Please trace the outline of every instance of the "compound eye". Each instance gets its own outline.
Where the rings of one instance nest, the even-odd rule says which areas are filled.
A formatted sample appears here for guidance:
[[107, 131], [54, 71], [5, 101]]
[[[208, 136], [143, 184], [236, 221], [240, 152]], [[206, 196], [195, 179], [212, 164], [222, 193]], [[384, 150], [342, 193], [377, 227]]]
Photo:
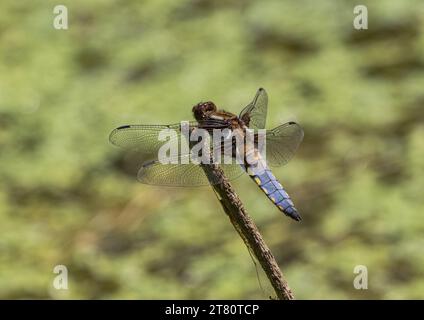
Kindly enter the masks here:
[[214, 111], [216, 110], [216, 106], [211, 102], [207, 102], [206, 104], [205, 102], [206, 108], [206, 110], [209, 111]]

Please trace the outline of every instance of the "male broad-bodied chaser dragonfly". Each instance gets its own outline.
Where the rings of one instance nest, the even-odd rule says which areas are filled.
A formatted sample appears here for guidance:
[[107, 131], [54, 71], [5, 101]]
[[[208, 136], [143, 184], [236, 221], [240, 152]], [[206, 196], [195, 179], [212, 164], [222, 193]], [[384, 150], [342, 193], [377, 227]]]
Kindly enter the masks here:
[[[200, 186], [214, 184], [207, 177], [200, 164], [186, 161], [190, 154], [191, 142], [185, 142], [181, 123], [170, 125], [126, 125], [118, 127], [111, 132], [109, 139], [112, 144], [127, 149], [136, 151], [143, 163], [138, 173], [138, 180], [146, 184], [166, 186]], [[251, 150], [260, 161], [261, 166], [254, 166], [246, 163], [219, 164], [229, 181], [235, 179], [245, 172], [251, 177], [265, 194], [277, 207], [281, 212], [299, 222], [301, 218], [290, 197], [271, 171], [269, 166], [281, 166], [285, 164], [292, 158], [304, 136], [302, 128], [296, 122], [287, 122], [271, 130], [267, 130], [265, 135], [266, 151], [261, 159], [261, 152], [256, 152], [258, 137], [254, 137], [254, 146], [255, 150]], [[229, 129], [244, 140], [247, 132], [252, 129], [257, 131], [265, 128], [267, 113], [268, 97], [265, 89], [259, 88], [252, 102], [243, 109], [239, 116], [223, 110], [218, 110], [214, 103], [210, 102], [200, 103], [194, 106], [192, 111], [196, 121], [187, 122], [189, 133], [199, 129], [207, 130], [211, 134], [214, 129]], [[178, 148], [178, 161], [165, 164], [158, 159], [159, 151], [164, 144], [174, 141]], [[168, 130], [173, 130], [176, 134], [169, 136], [166, 142], [160, 137], [161, 133]], [[216, 144], [210, 144], [211, 155], [214, 149]], [[236, 153], [232, 150], [230, 154], [236, 158]], [[243, 152], [248, 153], [250, 149], [246, 147]], [[220, 152], [224, 152], [223, 147], [219, 146]], [[183, 146], [184, 143], [190, 146]], [[229, 146], [234, 149], [234, 145]]]

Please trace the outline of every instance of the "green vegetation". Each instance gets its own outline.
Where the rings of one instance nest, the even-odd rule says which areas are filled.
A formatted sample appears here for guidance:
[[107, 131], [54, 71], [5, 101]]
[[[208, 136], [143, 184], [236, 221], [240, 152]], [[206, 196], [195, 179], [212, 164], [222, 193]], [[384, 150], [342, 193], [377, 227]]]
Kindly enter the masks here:
[[[260, 289], [249, 253], [225, 216], [211, 188], [180, 189], [145, 186], [136, 182], [136, 164], [107, 142], [109, 133], [115, 126], [132, 123], [163, 124], [191, 119], [191, 106], [200, 101], [210, 100], [235, 113], [250, 101], [258, 87], [265, 86], [270, 97], [268, 129], [294, 118], [304, 126], [305, 138], [295, 158], [286, 166], [275, 171], [304, 218], [300, 224], [282, 216], [246, 176], [234, 181], [234, 186], [273, 252], [298, 299], [323, 298], [424, 298], [424, 89], [424, 2], [420, 0], [362, 1], [369, 9], [369, 30], [356, 31], [352, 26], [354, 1], [253, 1], [169, 0], [61, 1], [69, 10], [69, 30], [57, 30], [52, 27], [54, 1], [3, 1], [0, 5], [0, 298], [183, 298], [266, 298], [270, 288]], [[69, 291], [59, 291], [52, 288], [54, 265], [65, 264], [69, 271]], [[367, 265], [369, 274], [368, 290], [354, 290], [354, 266]]]

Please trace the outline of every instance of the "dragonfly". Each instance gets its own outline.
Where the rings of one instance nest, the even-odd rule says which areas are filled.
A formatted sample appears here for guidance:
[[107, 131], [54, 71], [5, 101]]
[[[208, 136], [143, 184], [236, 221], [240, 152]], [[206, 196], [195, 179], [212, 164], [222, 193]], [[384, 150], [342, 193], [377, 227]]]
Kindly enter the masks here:
[[[192, 155], [187, 150], [187, 146], [183, 146], [184, 141], [181, 123], [166, 125], [123, 125], [113, 130], [110, 134], [109, 139], [112, 144], [125, 149], [135, 151], [142, 163], [137, 175], [139, 182], [146, 184], [164, 186], [175, 186], [182, 187], [211, 185], [219, 182], [208, 179], [201, 165], [197, 163], [183, 161]], [[272, 172], [271, 167], [286, 165], [294, 155], [303, 139], [304, 131], [298, 123], [291, 121], [266, 131], [266, 153], [262, 154], [256, 150], [258, 138], [255, 134], [254, 150], [250, 150], [246, 147], [243, 153], [253, 152], [261, 165], [252, 165], [248, 163], [224, 163], [219, 165], [228, 180], [234, 180], [246, 172], [277, 208], [286, 215], [299, 222], [301, 217], [293, 202], [288, 194]], [[219, 110], [213, 102], [201, 102], [195, 105], [192, 110], [195, 120], [188, 122], [188, 130], [192, 132], [198, 129], [204, 129], [210, 133], [215, 129], [230, 129], [243, 137], [248, 130], [265, 130], [268, 106], [268, 95], [264, 88], [260, 88], [251, 102], [242, 110], [238, 116], [224, 110]], [[177, 157], [179, 161], [164, 164], [158, 157], [158, 152], [165, 142], [160, 137], [160, 133], [164, 130], [173, 130], [176, 134], [168, 139], [168, 143], [172, 141], [179, 145]], [[210, 143], [211, 152], [218, 147]], [[219, 146], [220, 152], [224, 152], [224, 147]], [[192, 145], [187, 141], [189, 151]], [[235, 157], [234, 149], [231, 154]], [[234, 148], [233, 143], [230, 148]]]

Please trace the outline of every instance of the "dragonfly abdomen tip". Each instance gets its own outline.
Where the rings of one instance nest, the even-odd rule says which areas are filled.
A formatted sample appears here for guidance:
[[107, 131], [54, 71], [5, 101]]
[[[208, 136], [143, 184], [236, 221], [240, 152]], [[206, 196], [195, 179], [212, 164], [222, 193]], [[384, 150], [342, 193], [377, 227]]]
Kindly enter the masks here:
[[284, 209], [283, 212], [284, 213], [288, 216], [297, 221], [301, 221], [302, 219], [300, 215], [297, 211], [293, 206], [291, 206], [289, 207]]

